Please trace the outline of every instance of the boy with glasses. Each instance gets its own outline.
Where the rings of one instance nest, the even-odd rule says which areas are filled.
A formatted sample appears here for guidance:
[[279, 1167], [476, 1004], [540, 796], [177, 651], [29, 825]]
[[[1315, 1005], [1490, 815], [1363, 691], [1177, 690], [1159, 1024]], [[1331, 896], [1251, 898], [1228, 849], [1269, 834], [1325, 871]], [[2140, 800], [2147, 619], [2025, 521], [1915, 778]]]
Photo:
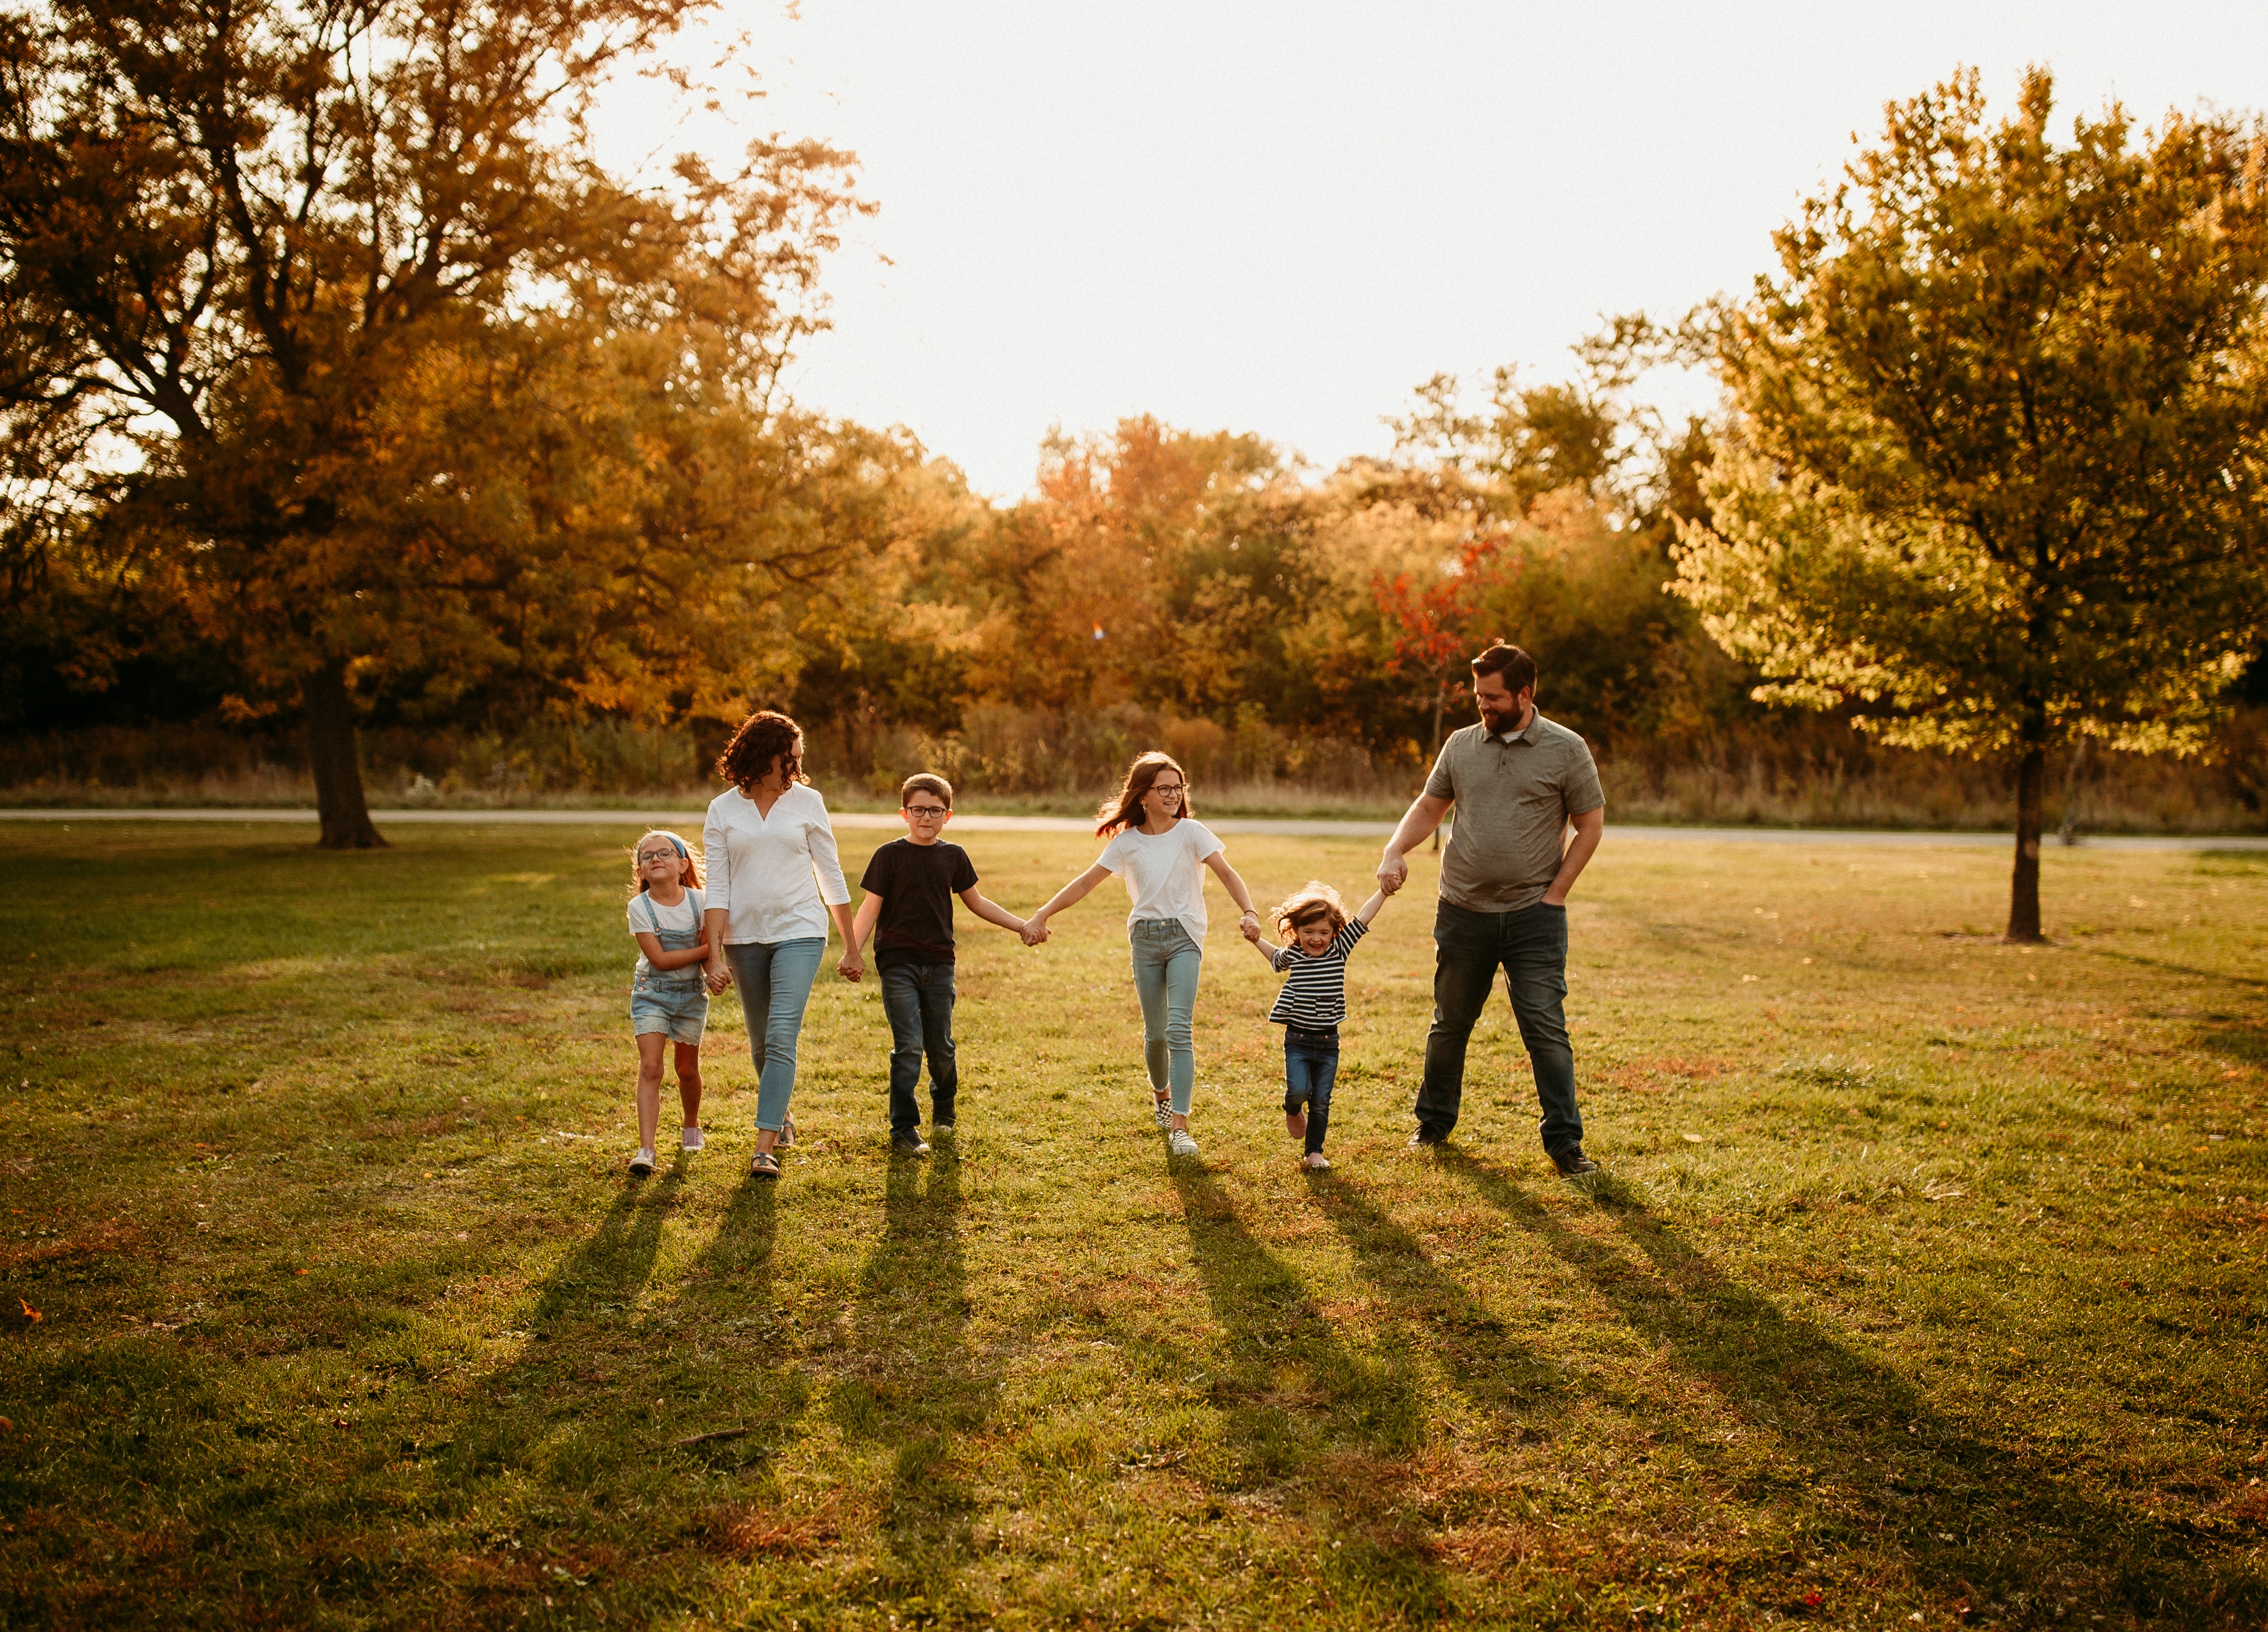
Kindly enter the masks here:
[[909, 835], [876, 849], [860, 881], [865, 895], [854, 920], [853, 937], [837, 972], [857, 981], [862, 951], [872, 936], [885, 1011], [892, 1030], [889, 1101], [893, 1150], [902, 1155], [926, 1155], [916, 1093], [925, 1055], [929, 1066], [933, 1133], [954, 1131], [958, 1077], [951, 1020], [954, 1003], [954, 941], [951, 898], [956, 894], [980, 918], [1021, 935], [1026, 923], [981, 894], [978, 876], [965, 849], [941, 838], [952, 812], [952, 785], [936, 774], [920, 773], [902, 783], [901, 811]]

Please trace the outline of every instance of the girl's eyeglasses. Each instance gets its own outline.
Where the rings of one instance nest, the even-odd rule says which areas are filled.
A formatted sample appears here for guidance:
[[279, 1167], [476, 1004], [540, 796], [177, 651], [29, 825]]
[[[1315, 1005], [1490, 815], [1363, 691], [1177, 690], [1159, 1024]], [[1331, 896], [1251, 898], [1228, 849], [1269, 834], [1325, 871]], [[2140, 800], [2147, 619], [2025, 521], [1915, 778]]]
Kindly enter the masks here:
[[1182, 784], [1164, 784], [1153, 783], [1148, 791], [1167, 797], [1178, 797], [1185, 791], [1185, 786]]
[[638, 865], [643, 866], [678, 860], [677, 854], [674, 849], [654, 852], [640, 852], [636, 857]]

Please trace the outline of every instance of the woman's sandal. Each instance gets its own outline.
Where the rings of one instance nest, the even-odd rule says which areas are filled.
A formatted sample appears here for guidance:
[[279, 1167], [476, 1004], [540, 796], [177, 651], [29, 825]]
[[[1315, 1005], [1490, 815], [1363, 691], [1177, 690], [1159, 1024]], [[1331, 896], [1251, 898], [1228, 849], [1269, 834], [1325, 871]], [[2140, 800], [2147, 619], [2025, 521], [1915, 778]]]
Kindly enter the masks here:
[[783, 1124], [777, 1140], [775, 1148], [783, 1149], [792, 1146], [795, 1142], [795, 1129], [792, 1116], [784, 1116]]
[[750, 1171], [752, 1176], [776, 1179], [781, 1175], [781, 1168], [776, 1158], [770, 1152], [758, 1152], [752, 1158]]

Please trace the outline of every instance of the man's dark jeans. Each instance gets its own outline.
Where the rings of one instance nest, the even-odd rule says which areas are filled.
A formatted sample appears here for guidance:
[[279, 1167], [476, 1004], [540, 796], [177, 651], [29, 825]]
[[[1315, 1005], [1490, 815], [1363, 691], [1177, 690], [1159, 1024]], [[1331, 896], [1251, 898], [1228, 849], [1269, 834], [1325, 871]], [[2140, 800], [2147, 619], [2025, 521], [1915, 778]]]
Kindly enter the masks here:
[[933, 1124], [950, 1124], [954, 1121], [957, 1088], [957, 1068], [952, 1024], [955, 996], [954, 964], [901, 963], [880, 971], [882, 1004], [894, 1037], [890, 1060], [889, 1114], [894, 1135], [918, 1133], [921, 1114], [916, 1093], [925, 1054], [929, 1063]]
[[1580, 1153], [1582, 1125], [1576, 1104], [1573, 1059], [1564, 1017], [1567, 927], [1565, 908], [1537, 903], [1513, 913], [1469, 911], [1444, 901], [1437, 903], [1435, 1017], [1427, 1039], [1423, 1078], [1415, 1106], [1421, 1139], [1445, 1139], [1459, 1119], [1467, 1046], [1471, 1030], [1484, 1010], [1498, 970], [1503, 969], [1515, 1018], [1530, 1060], [1542, 1111], [1540, 1130], [1544, 1150], [1558, 1162]]

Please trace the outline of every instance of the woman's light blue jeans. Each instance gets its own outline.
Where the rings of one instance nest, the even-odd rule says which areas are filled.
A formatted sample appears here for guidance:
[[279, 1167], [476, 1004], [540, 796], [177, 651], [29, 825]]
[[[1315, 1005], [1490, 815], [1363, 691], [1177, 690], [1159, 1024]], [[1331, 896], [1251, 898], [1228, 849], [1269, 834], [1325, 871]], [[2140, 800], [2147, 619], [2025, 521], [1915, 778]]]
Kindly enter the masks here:
[[1193, 1014], [1198, 987], [1203, 950], [1179, 921], [1142, 919], [1130, 924], [1132, 972], [1143, 1014], [1147, 1074], [1153, 1092], [1170, 1092], [1172, 1112], [1186, 1116], [1189, 1109], [1196, 1072], [1193, 1040]]
[[743, 1008], [753, 1063], [758, 1077], [757, 1128], [777, 1133], [786, 1118], [794, 1084], [799, 1032], [805, 1011], [827, 944], [824, 937], [793, 939], [774, 944], [755, 943], [728, 944], [725, 949]]

